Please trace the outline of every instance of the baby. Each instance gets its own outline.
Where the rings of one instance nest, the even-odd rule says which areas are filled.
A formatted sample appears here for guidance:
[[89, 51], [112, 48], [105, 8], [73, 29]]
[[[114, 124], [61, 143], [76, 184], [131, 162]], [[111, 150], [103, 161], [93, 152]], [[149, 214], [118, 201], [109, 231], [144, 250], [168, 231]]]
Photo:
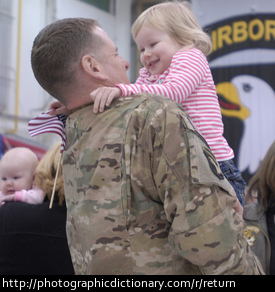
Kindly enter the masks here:
[[19, 201], [28, 203], [33, 204], [37, 204], [42, 203], [44, 198], [44, 194], [42, 190], [33, 186], [35, 171], [38, 164], [38, 160], [36, 155], [30, 149], [23, 147], [16, 147], [6, 152], [3, 156], [0, 162], [0, 202], [1, 206], [4, 202], [11, 201]]

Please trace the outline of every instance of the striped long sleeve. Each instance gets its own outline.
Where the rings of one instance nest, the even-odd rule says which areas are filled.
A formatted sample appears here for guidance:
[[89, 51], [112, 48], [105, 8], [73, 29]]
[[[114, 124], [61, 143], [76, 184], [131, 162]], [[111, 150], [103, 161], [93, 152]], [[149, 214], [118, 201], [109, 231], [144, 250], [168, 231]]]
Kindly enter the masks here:
[[194, 124], [198, 130], [207, 141], [213, 153], [218, 161], [225, 161], [233, 158], [234, 154], [223, 135], [224, 130], [222, 120], [220, 108], [212, 75], [206, 58], [200, 50], [194, 48], [186, 51], [182, 50], [174, 55], [170, 66], [163, 74], [155, 76], [151, 76], [149, 72], [143, 67], [140, 71], [140, 75], [135, 84], [116, 84], [122, 90], [122, 96], [129, 96], [143, 92], [159, 94], [163, 95], [172, 99], [183, 106], [189, 114]]

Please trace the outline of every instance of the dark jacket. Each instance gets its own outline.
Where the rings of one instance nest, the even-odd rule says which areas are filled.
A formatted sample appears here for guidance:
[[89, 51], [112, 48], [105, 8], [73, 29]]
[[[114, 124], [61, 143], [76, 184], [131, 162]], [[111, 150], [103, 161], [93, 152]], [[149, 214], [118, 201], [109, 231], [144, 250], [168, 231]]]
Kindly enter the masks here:
[[243, 217], [247, 225], [247, 227], [244, 232], [247, 240], [252, 250], [256, 255], [260, 261], [264, 270], [266, 274], [270, 274], [270, 269], [271, 247], [269, 237], [267, 224], [266, 213], [262, 209], [259, 204], [255, 203], [251, 203], [246, 205], [245, 204]]
[[72, 263], [67, 242], [65, 226], [66, 222], [66, 206], [60, 206], [55, 201], [52, 209], [49, 209], [49, 202], [47, 199], [41, 204], [35, 205], [19, 202], [15, 202], [7, 203], [0, 208], [0, 275], [65, 275], [74, 274]]

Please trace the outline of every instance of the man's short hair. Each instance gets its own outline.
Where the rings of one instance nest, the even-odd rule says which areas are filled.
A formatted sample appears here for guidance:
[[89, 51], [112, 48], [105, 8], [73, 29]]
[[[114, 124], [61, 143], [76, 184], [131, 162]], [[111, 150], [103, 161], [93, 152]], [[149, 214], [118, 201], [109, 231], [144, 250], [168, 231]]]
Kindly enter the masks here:
[[40, 31], [34, 41], [31, 54], [31, 62], [33, 71], [36, 78], [40, 85], [53, 96], [62, 102], [62, 97], [64, 93], [64, 90], [68, 90], [68, 87], [73, 84], [76, 73], [76, 69], [79, 65], [83, 56], [90, 53], [90, 54], [94, 53], [98, 46], [99, 40], [99, 36], [95, 35], [92, 33], [95, 28], [100, 26], [96, 20], [84, 18], [66, 18], [50, 24]]

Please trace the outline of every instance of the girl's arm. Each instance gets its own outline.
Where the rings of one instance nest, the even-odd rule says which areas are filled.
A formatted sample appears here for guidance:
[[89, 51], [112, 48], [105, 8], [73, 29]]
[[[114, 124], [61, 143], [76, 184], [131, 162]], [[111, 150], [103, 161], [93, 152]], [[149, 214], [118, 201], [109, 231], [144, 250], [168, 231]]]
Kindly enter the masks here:
[[25, 203], [34, 204], [38, 204], [42, 203], [44, 198], [44, 194], [42, 190], [38, 188], [34, 188], [30, 190], [24, 190], [15, 192], [14, 201], [27, 202]]
[[181, 52], [183, 53], [177, 53], [174, 57], [171, 64], [170, 69], [168, 74], [161, 84], [148, 84], [142, 83], [143, 78], [139, 78], [135, 84], [117, 84], [116, 86], [120, 88], [122, 92], [122, 96], [128, 96], [136, 94], [143, 92], [159, 94], [163, 95], [170, 98], [179, 103], [182, 103], [201, 83], [208, 67], [207, 61], [205, 57], [202, 53], [199, 54], [192, 51]]
[[141, 69], [141, 73], [135, 84], [116, 84], [116, 87], [102, 87], [97, 89], [90, 94], [92, 101], [94, 101], [94, 111], [95, 113], [104, 111], [105, 105], [109, 106], [114, 98], [129, 96], [144, 92], [163, 95], [181, 104], [201, 83], [204, 77], [208, 67], [207, 61], [204, 55], [198, 50], [191, 50], [189, 51], [181, 51], [176, 54], [173, 59], [168, 74], [161, 84], [150, 84], [148, 80], [149, 76], [144, 73], [144, 69]]

